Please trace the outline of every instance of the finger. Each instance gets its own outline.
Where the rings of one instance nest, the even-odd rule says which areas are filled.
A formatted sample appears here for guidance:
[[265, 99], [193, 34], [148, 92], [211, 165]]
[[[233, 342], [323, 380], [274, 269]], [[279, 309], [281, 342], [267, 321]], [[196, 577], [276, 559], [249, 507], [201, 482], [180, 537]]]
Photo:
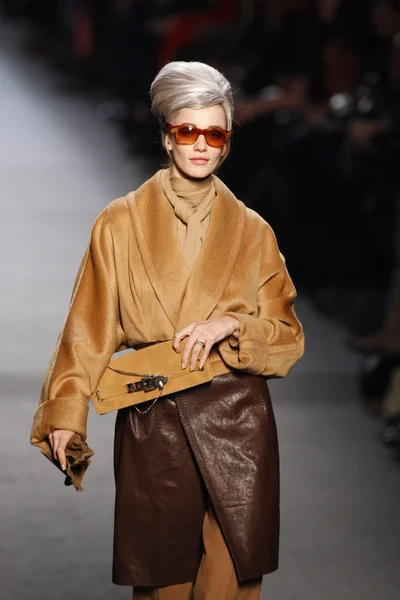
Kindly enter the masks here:
[[59, 460], [62, 470], [65, 470], [66, 464], [65, 450], [65, 446], [61, 443], [58, 445], [57, 452], [58, 460]]
[[57, 457], [57, 449], [60, 441], [58, 435], [57, 437], [53, 436], [53, 454], [56, 459]]
[[180, 344], [182, 340], [186, 337], [190, 336], [196, 324], [194, 323], [188, 326], [177, 332], [176, 333], [173, 339], [173, 348], [178, 352], [180, 352]]
[[206, 343], [206, 345], [203, 349], [203, 353], [202, 354], [198, 365], [200, 370], [203, 370], [208, 357], [212, 348], [213, 344], [209, 342], [210, 343]]
[[173, 347], [177, 353], [180, 353], [181, 351], [181, 342], [188, 334], [184, 335], [180, 334], [179, 336], [175, 336], [174, 339], [173, 343]]
[[190, 362], [190, 371], [194, 371], [196, 368], [197, 362], [201, 353], [204, 349], [204, 347], [195, 341], [192, 352]]
[[182, 357], [182, 368], [184, 369], [187, 367], [189, 360], [190, 355], [194, 352], [194, 349], [195, 343], [198, 338], [198, 334], [195, 333], [197, 332], [193, 332], [189, 337], [185, 345], [185, 346]]

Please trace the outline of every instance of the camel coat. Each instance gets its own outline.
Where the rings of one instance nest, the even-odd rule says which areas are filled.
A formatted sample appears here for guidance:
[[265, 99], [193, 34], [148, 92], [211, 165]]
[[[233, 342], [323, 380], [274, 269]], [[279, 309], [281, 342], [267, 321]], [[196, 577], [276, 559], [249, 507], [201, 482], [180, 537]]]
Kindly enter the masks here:
[[[216, 348], [233, 373], [216, 379], [227, 382], [225, 386], [212, 382], [210, 411], [204, 410], [204, 391], [193, 389], [192, 398], [202, 398], [197, 410], [189, 392], [181, 392], [181, 398], [166, 398], [151, 409], [148, 418], [156, 419], [158, 432], [173, 428], [174, 447], [179, 448], [185, 477], [179, 476], [180, 496], [192, 498], [192, 520], [200, 524], [205, 505], [201, 499], [206, 471], [210, 475], [207, 489], [219, 511], [219, 517], [241, 581], [277, 569], [276, 536], [266, 545], [259, 530], [268, 539], [268, 528], [276, 530], [279, 492], [277, 443], [274, 418], [264, 377], [284, 377], [305, 351], [303, 331], [293, 308], [296, 292], [270, 226], [256, 213], [237, 200], [218, 177], [213, 176], [217, 194], [213, 205], [208, 231], [199, 256], [190, 274], [176, 232], [174, 213], [160, 186], [160, 170], [135, 191], [113, 201], [101, 212], [93, 225], [90, 242], [78, 271], [67, 316], [47, 371], [31, 432], [31, 443], [39, 447], [44, 455], [55, 463], [47, 437], [55, 428], [72, 430], [85, 440], [90, 397], [114, 352], [152, 341], [173, 339], [174, 332], [191, 323], [229, 314], [239, 320], [239, 342], [226, 338]], [[146, 559], [151, 563], [152, 552], [144, 549], [157, 543], [163, 556], [167, 557], [171, 547], [171, 530], [163, 537], [158, 530], [152, 539], [150, 520], [147, 520], [146, 544], [140, 548], [141, 566], [135, 561], [134, 550], [116, 542], [114, 560], [115, 583], [126, 585], [170, 585], [188, 580], [194, 573], [195, 563], [183, 560], [186, 545], [193, 548], [193, 539], [187, 541], [173, 502], [166, 510], [165, 500], [163, 507], [166, 520], [175, 525], [175, 537], [182, 535], [181, 557], [178, 549], [170, 561], [146, 569]], [[260, 441], [260, 452], [253, 452], [252, 460], [256, 468], [251, 467], [240, 444], [250, 423], [254, 449]], [[135, 439], [143, 443], [149, 423], [136, 412]], [[265, 438], [270, 439], [268, 452], [275, 455], [275, 475], [269, 484], [266, 463]], [[169, 461], [168, 453], [154, 459], [172, 478], [180, 466]], [[240, 493], [236, 502], [234, 484], [226, 485], [225, 474], [231, 482], [241, 478], [246, 473], [246, 493], [238, 480]], [[231, 443], [231, 455], [221, 451], [223, 439], [238, 440], [237, 453]], [[276, 502], [265, 523], [260, 516], [270, 497]], [[227, 419], [217, 406], [223, 395], [223, 406], [232, 412]], [[148, 478], [154, 480], [161, 476], [152, 463]], [[122, 430], [121, 413], [117, 417], [116, 429]], [[124, 563], [124, 553], [129, 553], [129, 565]], [[250, 420], [243, 420], [245, 405]], [[130, 531], [131, 544], [135, 545], [135, 535]], [[131, 526], [144, 527], [144, 521]], [[217, 418], [222, 427], [215, 429]], [[260, 400], [264, 407], [260, 418]], [[240, 470], [238, 461], [243, 456]]]

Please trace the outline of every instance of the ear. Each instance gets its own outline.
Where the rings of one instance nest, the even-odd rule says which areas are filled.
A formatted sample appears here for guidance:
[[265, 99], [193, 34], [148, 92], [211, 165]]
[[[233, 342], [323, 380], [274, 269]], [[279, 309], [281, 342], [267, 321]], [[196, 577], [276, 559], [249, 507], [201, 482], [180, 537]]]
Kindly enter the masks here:
[[162, 141], [163, 145], [167, 151], [167, 152], [172, 151], [173, 147], [172, 146], [170, 133], [165, 133], [164, 132]]
[[223, 158], [227, 153], [229, 149], [229, 142], [227, 142], [223, 147], [220, 158]]

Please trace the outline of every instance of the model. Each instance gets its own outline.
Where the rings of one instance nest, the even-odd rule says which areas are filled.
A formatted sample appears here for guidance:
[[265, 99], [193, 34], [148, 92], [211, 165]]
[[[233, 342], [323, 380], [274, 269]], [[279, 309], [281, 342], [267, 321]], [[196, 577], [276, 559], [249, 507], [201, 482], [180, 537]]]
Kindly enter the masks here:
[[162, 68], [151, 85], [152, 108], [161, 125], [162, 142], [170, 158], [170, 167], [159, 170], [137, 190], [111, 202], [97, 217], [75, 283], [68, 314], [49, 365], [32, 429], [31, 441], [60, 468], [66, 467], [66, 448], [75, 434], [85, 443], [89, 400], [115, 351], [171, 339], [171, 352], [180, 352], [182, 368], [203, 369], [206, 361], [217, 355], [226, 370], [210, 382], [141, 404], [117, 410], [115, 426], [114, 467], [116, 490], [113, 569], [112, 582], [132, 587], [134, 599], [169, 600], [258, 600], [263, 575], [278, 569], [279, 533], [279, 454], [276, 426], [266, 378], [285, 376], [304, 353], [304, 335], [292, 305], [297, 295], [271, 227], [258, 214], [244, 206], [214, 173], [230, 150], [234, 107], [230, 84], [220, 72], [205, 63], [176, 61]]

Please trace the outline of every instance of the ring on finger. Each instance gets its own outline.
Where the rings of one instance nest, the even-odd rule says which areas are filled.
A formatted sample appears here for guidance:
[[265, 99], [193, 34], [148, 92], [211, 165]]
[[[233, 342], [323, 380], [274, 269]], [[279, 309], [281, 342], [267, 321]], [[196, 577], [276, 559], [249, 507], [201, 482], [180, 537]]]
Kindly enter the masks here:
[[198, 339], [197, 341], [196, 339], [196, 344], [200, 344], [199, 345], [204, 348], [207, 345], [204, 342]]

